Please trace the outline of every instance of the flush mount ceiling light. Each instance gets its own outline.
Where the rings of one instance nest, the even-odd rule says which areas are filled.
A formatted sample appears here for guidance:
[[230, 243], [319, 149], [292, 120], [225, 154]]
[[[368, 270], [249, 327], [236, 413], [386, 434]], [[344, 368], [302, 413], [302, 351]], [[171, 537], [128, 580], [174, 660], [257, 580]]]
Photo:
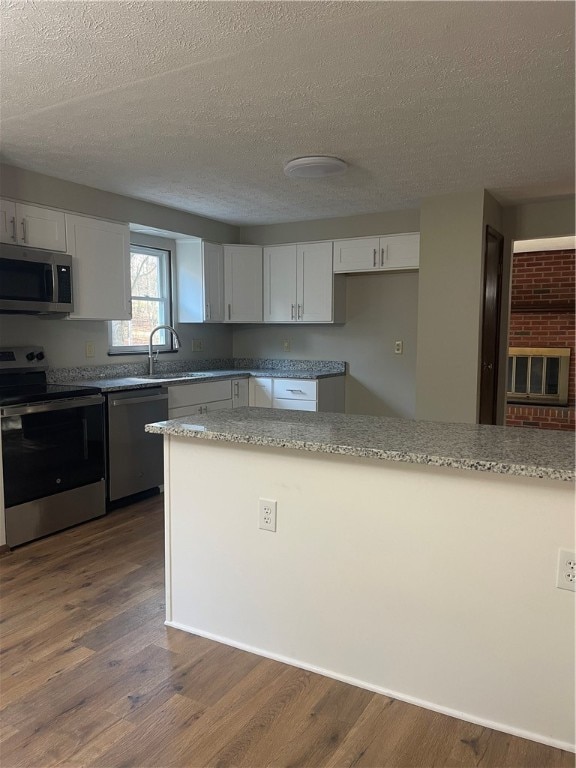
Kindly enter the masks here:
[[338, 158], [329, 156], [308, 156], [293, 159], [284, 166], [284, 174], [291, 178], [320, 178], [344, 173], [348, 167], [347, 163]]

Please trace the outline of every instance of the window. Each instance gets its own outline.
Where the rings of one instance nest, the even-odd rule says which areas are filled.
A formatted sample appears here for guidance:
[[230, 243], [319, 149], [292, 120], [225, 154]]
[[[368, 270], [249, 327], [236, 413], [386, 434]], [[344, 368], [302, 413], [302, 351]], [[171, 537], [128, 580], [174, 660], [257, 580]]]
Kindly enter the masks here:
[[[111, 354], [147, 351], [150, 332], [156, 325], [171, 324], [170, 261], [170, 251], [154, 248], [132, 245], [130, 257], [132, 320], [109, 321], [109, 350]], [[172, 349], [172, 334], [161, 329], [154, 337], [154, 350], [167, 351]]]
[[511, 403], [524, 403], [528, 402], [534, 404], [567, 405], [570, 352], [570, 348], [510, 348], [508, 357], [507, 400]]

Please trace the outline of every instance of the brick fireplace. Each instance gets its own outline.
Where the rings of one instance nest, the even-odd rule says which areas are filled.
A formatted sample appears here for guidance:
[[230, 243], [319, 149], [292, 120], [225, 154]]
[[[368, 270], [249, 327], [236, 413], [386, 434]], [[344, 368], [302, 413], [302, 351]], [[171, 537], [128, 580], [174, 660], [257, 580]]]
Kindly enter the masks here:
[[569, 348], [571, 352], [568, 373], [568, 397], [566, 405], [522, 402], [507, 405], [506, 424], [512, 426], [535, 427], [547, 429], [575, 430], [575, 251], [572, 249], [521, 253], [515, 253], [513, 260], [511, 311], [509, 344], [510, 348]]

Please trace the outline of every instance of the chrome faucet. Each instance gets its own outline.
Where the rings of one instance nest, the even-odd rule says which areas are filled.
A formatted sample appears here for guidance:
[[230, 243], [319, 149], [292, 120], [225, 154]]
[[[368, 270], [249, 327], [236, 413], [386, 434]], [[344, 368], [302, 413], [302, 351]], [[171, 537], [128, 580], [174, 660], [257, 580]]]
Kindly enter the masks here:
[[175, 349], [179, 349], [181, 343], [177, 332], [171, 325], [159, 325], [154, 327], [149, 336], [149, 350], [148, 354], [149, 360], [149, 375], [153, 375], [154, 371], [153, 342], [153, 336], [158, 330], [165, 329], [171, 332], [174, 338], [174, 345]]

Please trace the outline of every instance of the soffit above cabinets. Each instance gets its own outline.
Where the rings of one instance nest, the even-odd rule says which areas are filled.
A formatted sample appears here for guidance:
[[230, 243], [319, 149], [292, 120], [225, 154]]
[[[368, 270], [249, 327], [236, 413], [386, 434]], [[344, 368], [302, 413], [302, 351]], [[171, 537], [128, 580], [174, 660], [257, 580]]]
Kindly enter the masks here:
[[[414, 207], [425, 197], [483, 186], [507, 202], [572, 193], [574, 158], [574, 15], [571, 3], [251, 2], [13, 2], [3, 3], [2, 101], [3, 160], [12, 165], [237, 224], [253, 224], [323, 218]], [[287, 160], [306, 154], [334, 154], [351, 165], [347, 174], [321, 180], [286, 179], [282, 169]]]

